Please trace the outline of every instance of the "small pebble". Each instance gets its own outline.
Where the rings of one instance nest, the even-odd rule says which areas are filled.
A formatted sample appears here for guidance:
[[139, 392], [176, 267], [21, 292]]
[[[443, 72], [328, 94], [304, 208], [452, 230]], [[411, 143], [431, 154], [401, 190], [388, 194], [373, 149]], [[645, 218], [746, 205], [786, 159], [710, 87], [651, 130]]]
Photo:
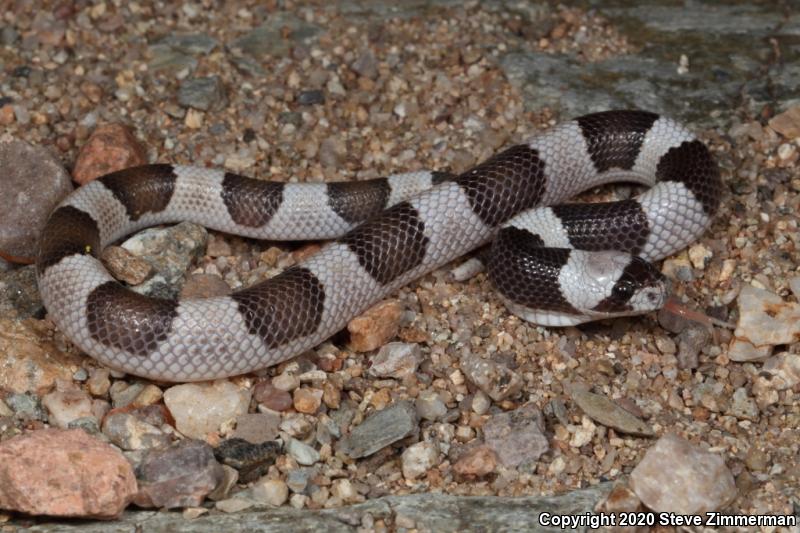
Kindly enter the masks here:
[[253, 506], [257, 503], [249, 499], [234, 497], [217, 501], [215, 505], [215, 508], [220, 511], [229, 514], [241, 512]]
[[644, 436], [653, 436], [654, 432], [647, 424], [603, 395], [595, 394], [581, 387], [575, 386], [570, 390], [570, 395], [574, 402], [592, 419], [604, 425], [612, 428], [622, 433]]
[[549, 449], [549, 441], [545, 433], [545, 428], [542, 413], [531, 403], [509, 412], [494, 415], [483, 425], [484, 441], [496, 454], [500, 462], [505, 466], [511, 468], [524, 464], [530, 464], [537, 461], [539, 457]]
[[103, 434], [107, 436], [111, 442], [124, 450], [141, 450], [168, 446], [172, 441], [171, 437], [163, 432], [159, 428], [141, 420], [129, 413], [117, 412], [105, 417], [102, 426]]
[[90, 396], [81, 390], [76, 390], [60, 391], [56, 390], [45, 395], [42, 399], [42, 405], [48, 410], [50, 423], [65, 430], [73, 420], [80, 418], [94, 417], [92, 400]]
[[516, 397], [522, 390], [523, 381], [519, 375], [502, 364], [488, 358], [484, 359], [468, 350], [460, 358], [460, 368], [467, 379], [489, 396], [492, 400], [497, 401]]
[[417, 427], [418, 421], [415, 408], [409, 401], [402, 401], [393, 404], [379, 411], [372, 413], [360, 424], [351, 430], [349, 435], [339, 441], [339, 446], [344, 453], [354, 459], [368, 456], [387, 446], [404, 438], [413, 432]]
[[299, 412], [309, 414], [315, 414], [319, 408], [322, 402], [323, 390], [308, 388], [295, 388], [293, 400], [294, 408]]
[[350, 348], [358, 352], [364, 352], [376, 349], [387, 343], [391, 338], [395, 337], [398, 331], [403, 308], [398, 300], [387, 300], [377, 304], [349, 322], [347, 328], [350, 334]]
[[444, 417], [447, 412], [447, 408], [445, 404], [441, 399], [436, 391], [432, 390], [428, 390], [422, 392], [417, 398], [415, 402], [417, 413], [420, 418], [431, 421], [435, 421]]
[[290, 392], [300, 386], [300, 378], [293, 372], [286, 371], [276, 376], [272, 379], [271, 383], [274, 388], [281, 391]]
[[87, 382], [87, 386], [90, 393], [94, 396], [100, 397], [106, 395], [111, 385], [110, 378], [109, 380], [110, 375], [108, 369], [102, 368], [96, 368], [91, 371], [89, 379]]
[[363, 500], [362, 499], [350, 480], [345, 478], [341, 478], [333, 481], [331, 488], [331, 493], [333, 497], [337, 498], [344, 503], [351, 503]]
[[787, 139], [795, 139], [800, 137], [800, 105], [796, 105], [773, 117], [769, 121], [769, 127]]
[[148, 384], [139, 392], [131, 403], [132, 406], [137, 407], [142, 407], [156, 404], [161, 401], [163, 394], [160, 388], [152, 384]]
[[227, 105], [227, 101], [225, 93], [225, 89], [221, 80], [218, 76], [203, 77], [190, 79], [182, 81], [178, 90], [178, 102], [185, 107], [189, 107], [205, 111], [221, 109]]
[[153, 271], [152, 266], [146, 261], [136, 256], [124, 248], [117, 246], [109, 246], [104, 249], [101, 255], [102, 261], [114, 277], [131, 285], [138, 285], [142, 283], [150, 276]]
[[304, 443], [292, 437], [287, 444], [286, 449], [289, 454], [299, 465], [309, 466], [314, 464], [320, 460], [320, 455], [318, 451]]
[[287, 485], [292, 492], [297, 493], [301, 493], [305, 492], [309, 482], [309, 479], [317, 474], [316, 468], [299, 468], [290, 471], [287, 476], [287, 480], [286, 481]]
[[689, 258], [695, 269], [704, 270], [707, 263], [713, 256], [713, 252], [701, 243], [698, 243], [691, 246], [688, 251]]
[[263, 381], [256, 384], [253, 391], [253, 395], [258, 403], [273, 411], [281, 412], [290, 409], [293, 405], [293, 400], [292, 396], [289, 392], [276, 388], [271, 382]]
[[238, 471], [234, 468], [228, 465], [222, 465], [223, 471], [223, 478], [217, 485], [212, 492], [207, 495], [207, 498], [214, 501], [219, 501], [227, 498], [233, 488], [235, 487], [239, 477]]
[[497, 466], [497, 457], [493, 450], [486, 445], [473, 448], [459, 458], [453, 466], [453, 470], [458, 474], [462, 476], [473, 477], [482, 477], [494, 472]]
[[301, 105], [312, 105], [323, 104], [325, 101], [325, 96], [322, 90], [306, 90], [299, 93], [297, 97], [297, 102]]
[[438, 463], [439, 457], [439, 451], [436, 444], [428, 441], [424, 441], [412, 445], [405, 450], [402, 455], [402, 470], [404, 478], [408, 480], [412, 480], [425, 474], [427, 470], [433, 467]]
[[372, 358], [368, 373], [377, 377], [389, 377], [398, 379], [402, 379], [413, 374], [416, 370], [422, 357], [420, 346], [417, 344], [397, 342], [390, 342], [381, 347], [376, 355]]
[[274, 440], [278, 435], [278, 430], [281, 420], [280, 415], [270, 412], [268, 413], [247, 413], [240, 415], [236, 418], [236, 427], [232, 437], [242, 439], [254, 444], [259, 444], [268, 441]]
[[266, 504], [274, 507], [278, 507], [284, 504], [288, 499], [289, 493], [289, 489], [286, 483], [280, 480], [272, 479], [264, 479], [256, 482], [251, 489], [252, 496], [257, 502]]
[[485, 414], [489, 409], [491, 405], [491, 401], [486, 394], [482, 391], [477, 391], [472, 400], [472, 409], [476, 414], [481, 415]]

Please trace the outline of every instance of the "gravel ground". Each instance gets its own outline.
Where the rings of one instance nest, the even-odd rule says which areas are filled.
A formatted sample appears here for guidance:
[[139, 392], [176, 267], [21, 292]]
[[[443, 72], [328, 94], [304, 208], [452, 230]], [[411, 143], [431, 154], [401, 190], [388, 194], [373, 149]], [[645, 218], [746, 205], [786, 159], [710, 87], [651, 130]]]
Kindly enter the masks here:
[[[95, 432], [123, 449], [133, 465], [143, 464], [142, 452], [183, 436], [206, 440], [215, 448], [234, 435], [256, 443], [280, 437], [285, 446], [272, 454], [244, 500], [318, 510], [390, 495], [432, 491], [455, 495], [520, 496], [561, 493], [611, 480], [626, 481], [659, 436], [673, 432], [721, 457], [735, 482], [721, 507], [736, 513], [793, 514], [800, 495], [798, 456], [800, 342], [776, 342], [769, 361], [735, 361], [730, 347], [746, 316], [741, 289], [754, 287], [757, 304], [778, 296], [786, 306], [797, 306], [800, 185], [798, 170], [800, 113], [784, 114], [792, 102], [755, 107], [751, 101], [707, 111], [715, 127], [697, 128], [719, 161], [727, 187], [722, 208], [712, 228], [691, 249], [665, 261], [662, 270], [674, 279], [677, 299], [716, 321], [709, 329], [668, 313], [558, 330], [532, 326], [507, 312], [482, 273], [457, 283], [450, 265], [399, 291], [374, 318], [395, 327], [380, 349], [358, 347], [359, 326], [293, 361], [207, 389], [180, 389], [105, 372], [90, 360], [80, 359], [47, 320], [26, 319], [37, 335], [14, 330], [22, 321], [13, 317], [2, 323], [4, 342], [27, 335], [46, 353], [65, 351], [49, 374], [24, 391], [0, 387], [1, 439], [53, 425], [67, 400], [51, 397], [40, 414], [20, 416], [19, 396], [38, 401], [54, 389], [91, 397]], [[552, 106], [538, 107], [501, 66], [511, 49], [591, 65], [643, 50], [597, 11], [533, 4], [414, 2], [396, 12], [387, 4], [304, 2], [24, 2], [0, 1], [0, 121], [7, 136], [50, 148], [74, 177], [79, 153], [98, 124], [121, 123], [134, 133], [150, 161], [214, 166], [277, 181], [331, 181], [363, 179], [414, 169], [463, 171], [501, 148], [568, 117]], [[315, 245], [276, 245], [216, 234], [200, 239], [199, 257], [189, 272], [219, 276], [236, 290], [271, 275], [312, 251]], [[170, 410], [161, 420], [132, 413], [160, 431], [146, 445], [132, 446], [129, 436], [114, 440], [106, 412], [123, 408], [144, 395], [139, 405]], [[388, 407], [410, 414], [408, 424], [380, 450], [359, 454], [356, 429]], [[204, 404], [238, 397], [237, 404], [210, 425], [183, 426], [177, 397]], [[585, 404], [587, 390], [610, 400], [622, 419], [609, 422]], [[239, 487], [207, 506], [214, 513], [247, 509], [230, 503], [245, 485], [239, 467]], [[593, 190], [586, 199], [627, 197], [631, 187]], [[0, 356], [10, 375], [27, 362], [10, 358], [8, 347]], [[416, 524], [381, 519], [362, 528], [412, 527]], [[376, 425], [380, 434], [403, 423], [395, 411], [391, 420]], [[476, 361], [491, 361], [489, 375], [481, 378]], [[263, 415], [236, 428], [232, 418]], [[518, 444], [503, 428], [531, 437]], [[675, 69], [690, 68], [691, 58], [676, 60]]]

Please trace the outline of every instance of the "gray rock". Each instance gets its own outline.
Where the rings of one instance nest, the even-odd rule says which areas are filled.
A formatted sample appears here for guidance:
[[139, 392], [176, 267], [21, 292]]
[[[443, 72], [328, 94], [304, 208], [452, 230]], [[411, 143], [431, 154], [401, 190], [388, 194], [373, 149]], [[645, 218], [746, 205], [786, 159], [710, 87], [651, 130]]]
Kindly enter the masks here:
[[211, 447], [203, 441], [185, 439], [168, 448], [149, 450], [135, 470], [139, 491], [133, 501], [141, 507], [169, 508], [199, 506], [203, 500], [225, 477], [222, 466], [216, 461]]
[[297, 97], [297, 103], [301, 105], [310, 105], [323, 104], [325, 101], [325, 95], [323, 91], [319, 90], [304, 90], [299, 93]]
[[110, 387], [109, 392], [112, 400], [112, 404], [114, 409], [125, 407], [131, 404], [146, 387], [145, 383], [139, 382], [128, 383], [123, 381], [117, 381]]
[[795, 276], [789, 279], [789, 285], [790, 289], [796, 298], [800, 299], [800, 276]]
[[184, 72], [191, 73], [198, 67], [198, 60], [195, 56], [208, 54], [219, 44], [216, 40], [205, 34], [177, 34], [167, 36], [148, 48], [150, 59], [148, 65], [150, 71], [161, 71], [173, 74]]
[[466, 378], [484, 392], [495, 401], [500, 401], [517, 396], [521, 391], [523, 383], [522, 379], [517, 373], [498, 362], [488, 359], [484, 359], [466, 349], [460, 360], [460, 367]]
[[148, 62], [148, 70], [154, 72], [162, 72], [175, 75], [184, 72], [191, 73], [196, 69], [199, 63], [197, 59], [182, 51], [174, 49], [170, 46], [157, 44], [149, 47], [148, 52], [150, 58]]
[[3, 138], [0, 142], [0, 167], [3, 171], [0, 175], [0, 190], [2, 190], [3, 206], [0, 210], [0, 250], [11, 255], [23, 257], [34, 257], [37, 250], [36, 246], [39, 234], [48, 216], [58, 202], [73, 190], [70, 177], [59, 160], [47, 148], [32, 145], [24, 141], [11, 138]]
[[404, 438], [409, 435], [417, 429], [417, 420], [416, 409], [410, 401], [400, 401], [370, 415], [359, 425], [353, 429], [347, 437], [339, 441], [339, 449], [351, 458], [359, 458], [368, 456], [387, 446]]
[[290, 438], [286, 446], [286, 449], [290, 456], [300, 465], [309, 466], [315, 464], [320, 460], [320, 453], [312, 447], [294, 438]]
[[708, 328], [695, 323], [690, 327], [682, 331], [677, 337], [678, 345], [677, 361], [680, 368], [697, 368], [699, 365], [699, 353], [712, 341], [712, 335]]
[[236, 429], [231, 437], [242, 439], [254, 444], [259, 444], [267, 441], [271, 441], [277, 438], [281, 418], [277, 413], [250, 413], [239, 415], [236, 420]]
[[[520, 88], [529, 109], [552, 108], [569, 117], [610, 108], [637, 108], [653, 110], [696, 123], [707, 124], [713, 120], [712, 111], [725, 109], [728, 101], [741, 101], [742, 96], [751, 101], [754, 109], [759, 109], [772, 98], [784, 103], [796, 98], [796, 88], [800, 83], [800, 68], [785, 69], [776, 66], [756, 75], [764, 65], [763, 58], [770, 55], [768, 38], [791, 39], [797, 25], [798, 14], [790, 15], [788, 19], [772, 5], [737, 4], [731, 5], [701, 3], [614, 7], [596, 1], [600, 14], [609, 18], [611, 24], [621, 30], [631, 44], [642, 49], [635, 54], [613, 56], [607, 59], [587, 63], [576, 54], [546, 54], [521, 46], [500, 58], [498, 62], [512, 83]], [[675, 48], [676, 41], [682, 43], [680, 51], [688, 58], [688, 69], [679, 71]]]
[[422, 441], [409, 446], [403, 453], [401, 457], [401, 464], [403, 475], [406, 480], [412, 480], [420, 477], [439, 462], [440, 454], [438, 446], [434, 443], [429, 441]]
[[193, 261], [204, 253], [208, 236], [207, 230], [201, 226], [187, 222], [183, 222], [178, 225], [162, 229], [154, 228], [142, 231], [123, 243], [123, 247], [151, 264], [155, 272], [144, 284], [133, 287], [134, 291], [151, 296], [166, 298], [175, 298], [178, 294], [187, 269]]
[[3, 45], [10, 46], [15, 44], [19, 38], [19, 34], [15, 28], [11, 26], [3, 26], [0, 30], [0, 41]]
[[785, 390], [791, 388], [800, 383], [800, 355], [787, 352], [783, 352], [772, 357], [766, 360], [761, 369], [762, 376], [769, 377], [769, 383], [770, 387], [778, 390]]
[[310, 479], [317, 475], [317, 469], [312, 467], [303, 467], [305, 468], [300, 468], [289, 471], [286, 482], [290, 490], [295, 493], [305, 494]]
[[175, 34], [166, 36], [156, 44], [169, 47], [174, 50], [193, 55], [204, 55], [208, 54], [219, 45], [218, 41], [208, 35], [197, 33], [195, 34]]
[[44, 309], [38, 290], [34, 264], [20, 268], [16, 268], [7, 272], [0, 272], [0, 317], [5, 317], [23, 319], [42, 314]]
[[544, 453], [549, 449], [549, 442], [544, 433], [545, 428], [542, 413], [532, 404], [527, 404], [512, 411], [493, 415], [484, 425], [483, 429], [485, 442], [496, 454], [501, 463], [510, 468], [533, 463]]
[[623, 433], [645, 436], [653, 436], [654, 432], [647, 424], [635, 416], [604, 396], [592, 393], [583, 388], [575, 386], [570, 391], [570, 396], [581, 409], [593, 420]]
[[155, 426], [139, 419], [133, 414], [118, 412], [105, 417], [102, 426], [103, 434], [107, 436], [111, 442], [124, 450], [139, 450], [164, 447], [169, 445], [172, 441], [171, 437]]
[[231, 491], [235, 486], [239, 478], [238, 471], [233, 467], [226, 465], [222, 465], [223, 471], [223, 480], [216, 486], [214, 490], [207, 495], [207, 498], [214, 501], [218, 501], [226, 499]]
[[392, 527], [399, 518], [405, 523], [413, 523], [417, 530], [447, 533], [461, 533], [465, 531], [531, 531], [532, 525], [537, 524], [535, 530], [542, 533], [563, 532], [561, 527], [538, 526], [540, 513], [555, 515], [582, 515], [592, 511], [597, 503], [603, 500], [612, 487], [612, 483], [602, 483], [595, 486], [555, 496], [494, 497], [455, 496], [433, 493], [425, 493], [379, 498], [355, 505], [323, 510], [293, 509], [288, 507], [272, 508], [265, 511], [246, 511], [234, 514], [203, 515], [188, 522], [181, 514], [131, 510], [115, 521], [68, 523], [25, 523], [31, 533], [77, 532], [84, 533], [128, 533], [132, 531], [147, 531], [151, 533], [172, 533], [178, 531], [236, 531], [243, 530], [259, 533], [290, 533], [298, 531], [326, 531], [336, 533], [356, 533], [367, 518], [384, 521]]
[[80, 429], [91, 435], [96, 437], [105, 442], [109, 440], [101, 431], [97, 419], [94, 417], [82, 417], [73, 420], [68, 424], [67, 429]]
[[740, 386], [734, 393], [728, 411], [729, 414], [737, 418], [753, 421], [757, 421], [759, 417], [759, 409], [755, 399], [749, 396], [746, 388]]
[[699, 447], [674, 434], [667, 434], [660, 438], [631, 473], [630, 486], [645, 505], [656, 512], [671, 512], [679, 514], [699, 514], [724, 508], [736, 497], [737, 491], [733, 476], [722, 458]]
[[320, 143], [319, 156], [320, 163], [325, 167], [336, 168], [340, 165], [340, 161], [346, 156], [347, 152], [346, 146], [342, 140], [334, 136], [332, 136], [325, 139]]
[[435, 421], [444, 417], [447, 412], [447, 408], [445, 404], [441, 399], [435, 390], [427, 390], [420, 394], [415, 401], [418, 416], [424, 420]]
[[14, 417], [25, 422], [37, 420], [42, 421], [47, 421], [48, 417], [38, 397], [29, 393], [12, 393], [4, 399], [5, 403], [14, 413]]
[[302, 126], [303, 122], [303, 118], [301, 113], [294, 111], [287, 111], [279, 113], [278, 118], [278, 122], [281, 124], [291, 124], [298, 128]]
[[376, 355], [372, 358], [368, 373], [373, 376], [382, 377], [389, 377], [398, 379], [402, 379], [413, 374], [416, 370], [422, 356], [420, 346], [415, 343], [391, 342], [381, 347]]
[[181, 84], [178, 91], [178, 102], [185, 107], [190, 107], [205, 111], [223, 109], [227, 104], [227, 100], [224, 86], [219, 76], [209, 76], [184, 80]]
[[372, 79], [376, 79], [378, 75], [378, 62], [371, 50], [364, 50], [352, 64], [351, 67], [353, 71], [364, 77]]
[[[290, 14], [282, 13], [271, 17], [267, 22], [229, 43], [228, 48], [232, 50], [238, 50], [257, 59], [266, 56], [284, 56], [288, 54], [291, 41], [297, 42], [312, 38], [322, 31], [319, 27], [304, 22]], [[288, 36], [284, 36], [284, 28], [289, 30]]]
[[236, 51], [231, 51], [230, 56], [231, 62], [237, 70], [243, 74], [251, 76], [262, 76], [266, 74], [266, 72], [259, 63], [259, 61], [248, 55], [245, 55], [238, 50]]

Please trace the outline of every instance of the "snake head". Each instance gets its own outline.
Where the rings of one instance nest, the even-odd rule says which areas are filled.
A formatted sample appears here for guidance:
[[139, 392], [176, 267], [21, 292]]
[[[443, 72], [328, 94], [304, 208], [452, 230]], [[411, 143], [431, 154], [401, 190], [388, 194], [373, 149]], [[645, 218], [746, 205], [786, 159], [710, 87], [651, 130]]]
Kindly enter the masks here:
[[617, 252], [596, 252], [591, 254], [588, 271], [599, 270], [588, 284], [599, 286], [595, 292], [606, 295], [587, 311], [587, 315], [599, 318], [640, 314], [659, 309], [664, 305], [669, 293], [668, 281], [653, 264], [639, 257]]

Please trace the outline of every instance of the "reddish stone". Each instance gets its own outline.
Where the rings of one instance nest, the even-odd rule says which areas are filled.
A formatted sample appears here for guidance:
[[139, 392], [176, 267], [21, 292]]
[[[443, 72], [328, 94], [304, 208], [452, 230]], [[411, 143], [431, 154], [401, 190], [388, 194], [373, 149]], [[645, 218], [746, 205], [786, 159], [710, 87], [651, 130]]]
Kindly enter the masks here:
[[293, 399], [294, 408], [299, 412], [309, 414], [315, 414], [320, 407], [323, 395], [323, 391], [318, 389], [306, 388], [299, 388], [294, 390]]
[[101, 176], [122, 169], [147, 163], [146, 151], [136, 138], [130, 129], [120, 124], [108, 124], [97, 127], [86, 143], [81, 149], [77, 159], [73, 173], [74, 180], [81, 184], [85, 184]]
[[454, 471], [461, 476], [476, 477], [481, 477], [490, 474], [496, 469], [497, 463], [497, 457], [493, 450], [484, 445], [475, 448], [469, 451], [459, 458], [453, 467]]
[[276, 388], [270, 383], [266, 381], [262, 381], [255, 385], [253, 392], [253, 396], [257, 402], [274, 411], [285, 411], [289, 409], [293, 406], [293, 402], [292, 395], [288, 392]]
[[377, 304], [349, 322], [347, 327], [350, 334], [350, 346], [354, 351], [361, 352], [373, 350], [382, 346], [397, 335], [403, 308], [400, 302], [396, 300], [387, 300]]
[[87, 517], [109, 519], [119, 516], [137, 492], [137, 484], [132, 467], [122, 455], [109, 445], [90, 436], [82, 430], [45, 429], [21, 435], [0, 443], [0, 508], [36, 515]]

